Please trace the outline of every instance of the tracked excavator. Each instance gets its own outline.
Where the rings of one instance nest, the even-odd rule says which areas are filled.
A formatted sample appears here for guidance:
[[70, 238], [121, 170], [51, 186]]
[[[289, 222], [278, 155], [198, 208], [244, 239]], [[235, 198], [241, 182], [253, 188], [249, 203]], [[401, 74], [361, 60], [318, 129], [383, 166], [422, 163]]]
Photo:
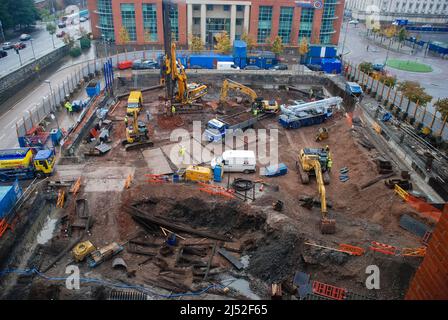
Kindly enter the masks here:
[[126, 126], [125, 131], [126, 129], [126, 140], [123, 140], [122, 143], [125, 147], [126, 152], [127, 151], [144, 147], [151, 147], [155, 144], [149, 139], [147, 125], [143, 122], [138, 120], [138, 111], [135, 107], [132, 114], [132, 123]]
[[170, 101], [171, 105], [183, 107], [179, 111], [183, 109], [193, 109], [197, 107], [203, 106], [194, 103], [207, 93], [207, 86], [203, 84], [193, 83], [188, 83], [185, 69], [181, 62], [176, 58], [176, 46], [171, 37], [171, 27], [170, 14], [173, 9], [173, 3], [168, 0], [163, 0], [162, 5], [162, 12], [164, 35], [164, 48], [165, 54], [163, 58], [163, 62], [161, 68], [160, 83], [166, 87], [167, 97]]
[[259, 111], [267, 113], [278, 113], [279, 109], [278, 103], [274, 100], [264, 100], [258, 96], [254, 90], [242, 84], [235, 81], [229, 79], [225, 79], [222, 86], [220, 98], [220, 103], [224, 104], [228, 95], [228, 91], [231, 89], [245, 94], [249, 96], [252, 104], [252, 109], [256, 109]]
[[318, 148], [315, 149], [309, 148], [300, 150], [296, 165], [299, 172], [300, 179], [303, 184], [309, 184], [311, 176], [315, 176], [317, 182], [320, 199], [321, 209], [321, 218], [320, 229], [322, 234], [333, 234], [336, 230], [336, 220], [328, 218], [328, 213], [326, 199], [326, 195], [325, 184], [330, 184], [330, 177], [328, 173], [328, 164], [332, 161], [330, 153], [328, 149]]

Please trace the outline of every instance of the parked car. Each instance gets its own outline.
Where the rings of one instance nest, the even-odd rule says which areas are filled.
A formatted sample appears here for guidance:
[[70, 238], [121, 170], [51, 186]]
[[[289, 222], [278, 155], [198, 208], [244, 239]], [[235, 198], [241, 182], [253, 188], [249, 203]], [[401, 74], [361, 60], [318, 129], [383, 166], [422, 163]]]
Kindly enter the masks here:
[[159, 66], [157, 62], [153, 60], [143, 60], [139, 59], [134, 61], [133, 62], [132, 69], [136, 70], [143, 69], [155, 69], [159, 68]]
[[13, 48], [14, 47], [13, 43], [9, 42], [4, 42], [6, 43], [3, 43], [2, 49], [4, 50], [8, 50]]
[[289, 67], [285, 64], [280, 64], [276, 65], [270, 68], [272, 70], [287, 70], [288, 68]]
[[21, 41], [26, 41], [31, 39], [31, 36], [28, 34], [22, 34], [19, 39]]
[[67, 33], [63, 30], [59, 30], [56, 34], [56, 37], [60, 38], [65, 36], [66, 34]]
[[66, 23], [62, 21], [58, 22], [58, 28], [60, 28], [61, 29], [66, 27]]
[[257, 66], [253, 65], [249, 65], [251, 66], [247, 66], [243, 69], [246, 70], [261, 70], [261, 68]]
[[14, 44], [14, 48], [20, 50], [25, 48], [26, 46], [26, 44], [22, 42], [18, 42]]
[[2, 50], [0, 50], [0, 58], [6, 57], [8, 54], [6, 51]]
[[349, 21], [349, 24], [357, 24], [360, 22], [357, 20], [353, 20]]
[[88, 18], [84, 16], [82, 17], [80, 17], [79, 20], [80, 22], [84, 22], [88, 20]]
[[203, 67], [199, 65], [194, 65], [189, 67], [191, 68], [189, 69], [203, 69]]
[[311, 70], [314, 71], [322, 71], [322, 67], [321, 65], [311, 64], [306, 64], [306, 67]]
[[117, 64], [117, 68], [121, 70], [132, 68], [133, 64], [133, 61], [129, 60], [124, 60], [126, 61], [122, 61]]

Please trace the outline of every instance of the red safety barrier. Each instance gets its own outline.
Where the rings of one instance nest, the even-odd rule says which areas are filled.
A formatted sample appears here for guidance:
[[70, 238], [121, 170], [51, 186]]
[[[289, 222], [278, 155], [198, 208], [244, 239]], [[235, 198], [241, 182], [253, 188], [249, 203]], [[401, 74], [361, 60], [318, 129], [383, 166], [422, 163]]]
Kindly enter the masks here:
[[372, 241], [371, 244], [370, 249], [374, 251], [380, 252], [384, 254], [391, 255], [396, 255], [398, 251], [397, 252], [397, 247], [392, 246], [374, 241]]
[[313, 281], [312, 286], [314, 295], [315, 294], [320, 295], [331, 299], [340, 300], [344, 300], [346, 296], [346, 289], [333, 286], [322, 283], [317, 281]]
[[364, 255], [365, 251], [366, 250], [360, 247], [359, 247], [346, 244], [340, 244], [339, 246], [339, 250], [343, 251], [351, 255], [358, 256]]

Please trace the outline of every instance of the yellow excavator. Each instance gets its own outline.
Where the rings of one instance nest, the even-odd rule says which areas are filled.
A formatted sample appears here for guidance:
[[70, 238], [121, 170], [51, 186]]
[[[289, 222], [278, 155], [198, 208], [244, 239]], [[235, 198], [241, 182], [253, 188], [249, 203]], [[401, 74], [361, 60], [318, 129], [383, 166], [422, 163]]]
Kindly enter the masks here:
[[147, 125], [143, 122], [138, 120], [138, 109], [134, 108], [132, 116], [132, 123], [127, 125], [125, 129], [126, 131], [126, 140], [123, 140], [122, 143], [125, 147], [126, 152], [127, 151], [138, 148], [147, 146], [151, 147], [153, 146], [153, 142], [149, 140], [148, 133]]
[[229, 79], [225, 79], [222, 86], [220, 98], [220, 103], [224, 104], [228, 95], [229, 89], [231, 89], [245, 94], [249, 96], [252, 104], [252, 108], [262, 112], [269, 113], [278, 113], [279, 109], [278, 103], [274, 100], [263, 100], [263, 98], [259, 98], [254, 90], [242, 84], [235, 81]]
[[330, 180], [329, 173], [328, 175], [329, 161], [331, 164], [331, 156], [329, 150], [321, 148], [316, 149], [310, 148], [307, 148], [300, 150], [296, 165], [299, 173], [302, 184], [308, 184], [310, 180], [310, 176], [315, 175], [318, 186], [318, 189], [320, 197], [321, 211], [322, 218], [321, 219], [320, 229], [322, 234], [333, 234], [336, 230], [336, 220], [328, 218], [328, 213], [326, 201], [326, 195], [325, 184], [329, 184]]
[[[188, 85], [187, 77], [185, 69], [180, 60], [177, 59], [176, 54], [176, 46], [171, 37], [171, 24], [170, 15], [173, 9], [173, 2], [166, 0], [162, 1], [162, 15], [164, 34], [164, 44], [165, 54], [163, 58], [163, 62], [161, 68], [161, 73], [160, 84], [165, 85], [168, 98], [173, 105], [180, 105], [184, 107], [190, 106], [197, 100], [204, 96], [207, 92], [207, 86], [203, 84], [192, 83]], [[177, 92], [175, 93], [176, 85], [177, 87]]]

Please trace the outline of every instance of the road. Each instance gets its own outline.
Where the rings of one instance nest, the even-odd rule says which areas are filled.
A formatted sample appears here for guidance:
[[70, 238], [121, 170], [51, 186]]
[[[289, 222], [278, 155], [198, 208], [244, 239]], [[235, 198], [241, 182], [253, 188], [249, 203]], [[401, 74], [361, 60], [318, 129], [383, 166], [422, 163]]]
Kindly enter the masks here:
[[[424, 56], [424, 51], [419, 51], [414, 54], [404, 53], [400, 53], [389, 51], [389, 58], [403, 59], [407, 60], [416, 61], [430, 65], [433, 69], [433, 72], [427, 73], [419, 73], [403, 71], [387, 67], [387, 71], [396, 76], [399, 81], [409, 80], [410, 81], [418, 81], [426, 90], [429, 94], [433, 96], [433, 103], [439, 98], [444, 98], [448, 97], [447, 91], [448, 87], [446, 80], [446, 75], [448, 72], [448, 61], [438, 57]], [[346, 30], [347, 34], [345, 44], [344, 55], [345, 59], [353, 63], [358, 64], [364, 61], [375, 63], [384, 63], [387, 54], [387, 50], [375, 44], [364, 36], [366, 29], [364, 25], [359, 25], [356, 27], [353, 25], [348, 25], [348, 29], [346, 29], [347, 24], [345, 22], [341, 34], [339, 47], [342, 48]], [[406, 47], [407, 52], [411, 52], [411, 48]], [[369, 45], [369, 51], [367, 51], [367, 45]], [[429, 35], [425, 37], [432, 38]]]
[[[54, 46], [53, 48], [52, 36], [46, 30], [46, 24], [38, 24], [36, 29], [37, 30], [31, 33], [32, 41], [25, 41], [27, 47], [19, 51], [20, 55], [20, 59], [19, 56], [13, 49], [7, 50], [8, 55], [0, 59], [0, 77], [14, 71], [20, 67], [20, 60], [21, 58], [22, 65], [35, 59], [34, 57], [38, 58], [64, 45], [62, 38], [58, 38], [53, 34]], [[63, 29], [64, 31], [74, 37], [79, 37], [80, 33], [79, 31], [80, 27], [85, 29], [89, 33], [91, 29], [89, 20], [86, 21], [75, 25], [69, 25]], [[18, 37], [8, 42], [20, 42]], [[58, 27], [57, 31], [61, 30]], [[34, 48], [34, 54], [32, 53]]]

